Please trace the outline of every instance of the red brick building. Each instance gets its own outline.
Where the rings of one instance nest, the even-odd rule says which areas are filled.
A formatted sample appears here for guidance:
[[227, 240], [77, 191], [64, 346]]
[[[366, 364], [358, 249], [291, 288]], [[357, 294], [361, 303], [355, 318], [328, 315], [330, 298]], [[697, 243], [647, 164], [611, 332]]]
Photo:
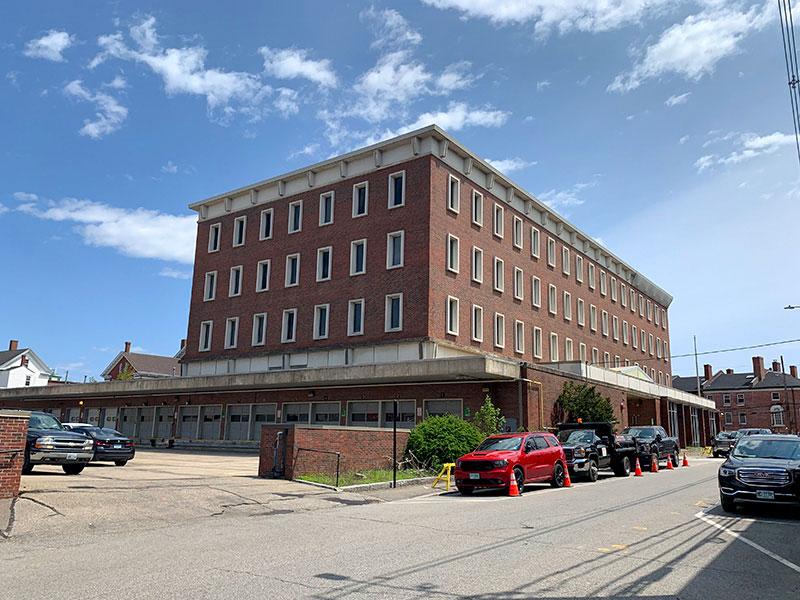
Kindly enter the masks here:
[[131, 342], [125, 341], [124, 350], [116, 355], [103, 372], [102, 376], [106, 380], [152, 378], [167, 377], [173, 377], [180, 374], [180, 365], [178, 356], [182, 354], [182, 350], [174, 357], [135, 352], [131, 351]]
[[[552, 406], [565, 380], [593, 383], [611, 398], [621, 425], [660, 423], [689, 443], [703, 443], [716, 428], [714, 404], [671, 387], [669, 320], [670, 295], [434, 125], [292, 172], [192, 204], [199, 216], [187, 341], [181, 360], [181, 377], [161, 381], [115, 382], [68, 392], [82, 395], [84, 406], [113, 415], [122, 431], [141, 439], [257, 441], [259, 424], [271, 422], [371, 426], [391, 425], [390, 401], [401, 399], [399, 423], [408, 428], [428, 414], [471, 415], [488, 393], [502, 409], [510, 426], [539, 429], [553, 425]], [[53, 394], [35, 401], [57, 411], [73, 400]]]

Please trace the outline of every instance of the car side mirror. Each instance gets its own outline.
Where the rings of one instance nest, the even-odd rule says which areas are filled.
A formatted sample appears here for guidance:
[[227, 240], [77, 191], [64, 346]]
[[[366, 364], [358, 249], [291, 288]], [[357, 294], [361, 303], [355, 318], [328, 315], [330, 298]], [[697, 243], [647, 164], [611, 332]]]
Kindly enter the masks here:
[[661, 434], [657, 434], [655, 437], [655, 441], [657, 442], [661, 442], [662, 441], [662, 437]]

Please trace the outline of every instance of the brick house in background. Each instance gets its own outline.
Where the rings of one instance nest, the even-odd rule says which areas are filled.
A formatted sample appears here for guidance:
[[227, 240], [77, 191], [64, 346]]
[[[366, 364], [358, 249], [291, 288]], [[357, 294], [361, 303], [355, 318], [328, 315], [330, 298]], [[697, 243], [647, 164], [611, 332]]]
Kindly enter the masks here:
[[107, 381], [125, 378], [124, 373], [130, 373], [129, 378], [138, 379], [173, 377], [180, 375], [180, 369], [179, 356], [183, 353], [183, 349], [174, 357], [131, 352], [131, 341], [125, 341], [124, 350], [115, 357], [102, 373], [102, 377]]

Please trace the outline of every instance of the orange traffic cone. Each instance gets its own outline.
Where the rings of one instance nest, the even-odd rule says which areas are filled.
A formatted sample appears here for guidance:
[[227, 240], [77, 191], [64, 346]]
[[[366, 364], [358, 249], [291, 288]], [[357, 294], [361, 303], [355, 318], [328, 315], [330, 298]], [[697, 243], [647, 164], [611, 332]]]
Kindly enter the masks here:
[[682, 463], [682, 467], [689, 467], [686, 451], [684, 451], [684, 454]]
[[639, 459], [640, 458], [636, 457], [636, 462], [635, 467], [634, 476], [638, 477], [642, 477], [643, 475]]
[[672, 457], [670, 453], [667, 458], [666, 466], [666, 470], [674, 470], [674, 468], [672, 464]]
[[568, 468], [565, 471], [565, 476], [564, 483], [563, 487], [567, 488], [572, 486]]
[[510, 496], [521, 496], [520, 491], [516, 479], [514, 472], [512, 470], [510, 477], [509, 489], [508, 494]]
[[650, 472], [653, 473], [658, 473], [659, 469], [658, 464], [658, 459], [657, 454], [654, 459], [651, 455], [651, 463]]

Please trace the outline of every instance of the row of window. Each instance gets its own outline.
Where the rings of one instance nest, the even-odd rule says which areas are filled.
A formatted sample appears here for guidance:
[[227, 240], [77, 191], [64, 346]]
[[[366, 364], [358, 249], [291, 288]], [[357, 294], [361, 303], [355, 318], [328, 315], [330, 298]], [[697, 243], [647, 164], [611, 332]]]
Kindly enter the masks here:
[[[723, 393], [722, 396], [723, 406], [731, 406], [731, 393]], [[736, 393], [736, 404], [741, 405], [745, 403], [745, 393]], [[773, 402], [780, 402], [781, 398], [781, 395], [779, 391], [772, 391], [771, 394], [771, 398]], [[714, 400], [714, 396], [711, 394], [707, 394], [706, 398], [710, 400]]]
[[[398, 332], [403, 330], [403, 293], [385, 295], [384, 312], [384, 332]], [[361, 298], [348, 301], [347, 328], [347, 336], [358, 336], [364, 334], [365, 322], [365, 299]], [[329, 337], [331, 310], [330, 303], [314, 305], [312, 336], [314, 340], [323, 340]], [[298, 328], [298, 308], [290, 308], [282, 311], [281, 324], [281, 343], [291, 343], [296, 341]], [[250, 341], [252, 346], [264, 346], [266, 342], [268, 322], [268, 316], [265, 312], [254, 314]], [[239, 347], [240, 317], [230, 317], [225, 320], [224, 349], [231, 349]], [[214, 323], [212, 319], [200, 323], [199, 352], [206, 352], [212, 350], [213, 329]]]
[[[404, 267], [404, 230], [387, 234], [386, 251], [386, 270]], [[367, 239], [352, 240], [350, 255], [350, 275], [354, 276], [366, 274]], [[316, 272], [316, 282], [331, 281], [332, 275], [333, 246], [328, 246], [317, 249]], [[299, 252], [285, 256], [284, 287], [293, 287], [299, 285], [301, 257]], [[255, 289], [257, 293], [270, 290], [271, 260], [267, 259], [257, 262]], [[228, 297], [240, 296], [242, 292], [243, 266], [239, 265], [230, 268]], [[218, 275], [217, 270], [205, 273], [203, 297], [204, 301], [215, 300]]]
[[[784, 418], [784, 408], [780, 405], [774, 405], [770, 407], [771, 426], [776, 427], [781, 427], [785, 425]], [[724, 421], [725, 425], [733, 425], [733, 412], [724, 412]], [[747, 425], [747, 414], [744, 412], [738, 412], [738, 425]]]
[[[405, 184], [405, 170], [390, 174], [388, 178], [388, 208], [392, 209], [404, 206], [406, 197]], [[352, 191], [352, 207], [351, 216], [354, 218], [367, 216], [369, 207], [369, 182], [365, 181], [354, 185]], [[320, 194], [318, 225], [323, 226], [334, 224], [335, 200], [335, 191], [327, 191]], [[302, 231], [303, 223], [303, 199], [288, 203], [287, 228], [288, 235]], [[267, 208], [260, 212], [259, 241], [271, 239], [273, 235], [274, 217], [274, 208]], [[232, 247], [245, 246], [247, 229], [247, 214], [234, 218], [232, 241]], [[214, 223], [209, 227], [208, 253], [219, 251], [221, 246], [222, 223]]]

